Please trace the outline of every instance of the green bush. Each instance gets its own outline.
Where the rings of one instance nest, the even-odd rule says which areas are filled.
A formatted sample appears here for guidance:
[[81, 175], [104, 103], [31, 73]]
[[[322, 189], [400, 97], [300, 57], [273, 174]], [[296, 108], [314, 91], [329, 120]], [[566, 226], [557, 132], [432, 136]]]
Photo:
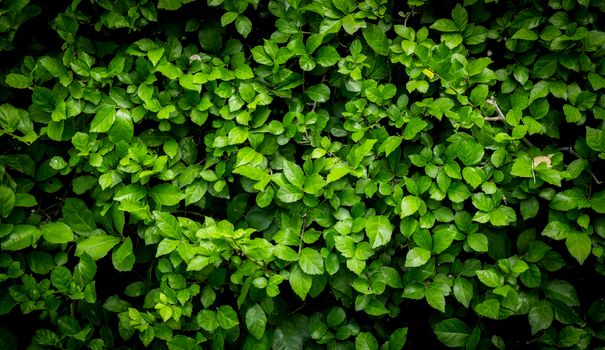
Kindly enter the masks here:
[[605, 0], [496, 1], [278, 0], [106, 0], [74, 1], [11, 0], [0, 2], [0, 347], [4, 349], [251, 349], [434, 349], [453, 346], [469, 349], [569, 348], [594, 349], [605, 346], [605, 191], [600, 181], [605, 181]]

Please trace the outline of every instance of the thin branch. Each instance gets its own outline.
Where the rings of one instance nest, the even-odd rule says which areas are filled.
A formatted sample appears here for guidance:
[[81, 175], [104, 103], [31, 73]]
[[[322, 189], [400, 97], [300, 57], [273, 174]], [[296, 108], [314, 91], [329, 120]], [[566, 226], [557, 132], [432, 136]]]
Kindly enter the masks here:
[[[506, 122], [506, 118], [496, 101], [493, 97], [490, 97], [486, 102], [491, 105], [495, 108], [498, 115], [495, 117], [490, 117], [484, 118], [484, 120], [489, 121], [501, 121], [505, 123]], [[525, 137], [521, 138], [521, 140], [526, 146], [530, 147], [534, 147], [534, 145]]]

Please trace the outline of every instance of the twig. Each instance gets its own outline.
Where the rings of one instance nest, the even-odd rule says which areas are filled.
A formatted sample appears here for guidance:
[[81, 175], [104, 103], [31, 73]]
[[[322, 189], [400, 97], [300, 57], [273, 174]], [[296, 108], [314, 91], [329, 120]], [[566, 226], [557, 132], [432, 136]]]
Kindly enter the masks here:
[[[493, 97], [490, 97], [486, 102], [491, 105], [495, 108], [498, 115], [495, 117], [488, 117], [484, 118], [484, 120], [489, 121], [501, 121], [505, 123], [506, 122], [506, 118], [496, 101]], [[522, 137], [521, 140], [526, 146], [530, 147], [534, 147], [534, 146], [526, 137]]]
[[305, 223], [306, 215], [307, 215], [306, 212], [303, 216], [302, 221], [303, 219], [301, 233], [300, 238], [298, 250], [298, 255], [300, 255], [302, 249], [304, 236], [305, 231], [306, 227]]

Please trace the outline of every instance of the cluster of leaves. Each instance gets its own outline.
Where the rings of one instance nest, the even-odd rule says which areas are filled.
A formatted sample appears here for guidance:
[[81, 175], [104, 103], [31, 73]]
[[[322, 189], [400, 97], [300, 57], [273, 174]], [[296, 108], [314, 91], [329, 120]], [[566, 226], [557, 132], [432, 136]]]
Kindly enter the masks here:
[[[543, 348], [595, 349], [605, 344], [605, 190], [600, 189], [605, 157], [605, 65], [605, 2], [597, 0], [502, 1], [476, 0], [449, 2], [366, 0], [187, 0], [61, 1], [46, 9], [43, 1], [12, 0], [0, 6], [0, 47], [19, 59], [0, 67], [0, 348], [110, 349], [148, 347], [155, 349], [383, 349], [461, 347], [468, 349]], [[52, 34], [47, 42], [29, 38], [22, 25]]]

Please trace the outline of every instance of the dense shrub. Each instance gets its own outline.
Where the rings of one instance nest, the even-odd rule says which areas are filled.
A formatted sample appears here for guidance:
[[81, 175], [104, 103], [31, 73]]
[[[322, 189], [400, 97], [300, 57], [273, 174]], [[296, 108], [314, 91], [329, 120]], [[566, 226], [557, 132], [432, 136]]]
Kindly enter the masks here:
[[128, 0], [52, 1], [8, 0], [0, 5], [0, 349], [118, 349], [149, 347], [156, 349], [432, 349], [455, 346], [470, 349], [566, 348], [593, 349], [605, 345], [605, 208], [604, 173], [605, 2], [600, 0], [501, 1], [273, 0]]

